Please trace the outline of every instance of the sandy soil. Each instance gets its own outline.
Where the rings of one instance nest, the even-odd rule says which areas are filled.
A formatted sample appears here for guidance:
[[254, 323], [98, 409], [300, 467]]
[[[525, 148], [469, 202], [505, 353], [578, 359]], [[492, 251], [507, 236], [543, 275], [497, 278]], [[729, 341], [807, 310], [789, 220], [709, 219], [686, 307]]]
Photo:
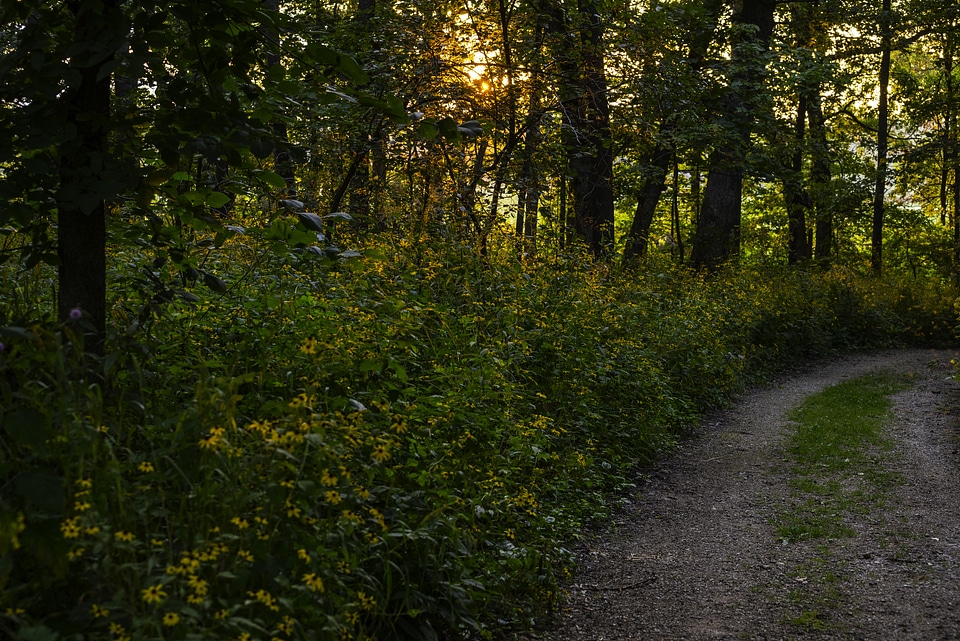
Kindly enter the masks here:
[[[732, 408], [708, 418], [675, 454], [656, 468], [605, 532], [588, 535], [578, 553], [579, 571], [568, 588], [569, 598], [557, 620], [527, 638], [555, 641], [589, 641], [737, 639], [768, 640], [807, 639], [925, 640], [960, 639], [960, 462], [956, 411], [960, 398], [949, 360], [960, 355], [950, 351], [906, 350], [852, 356], [811, 366], [769, 386], [744, 395]], [[786, 449], [791, 427], [785, 415], [804, 398], [838, 382], [880, 370], [915, 373], [915, 386], [894, 396], [894, 419], [887, 428], [896, 446], [882, 457], [884, 466], [898, 478], [885, 492], [886, 500], [855, 517], [847, 517], [854, 536], [786, 543], [778, 534], [775, 521], [797, 498], [790, 481], [794, 474]]]

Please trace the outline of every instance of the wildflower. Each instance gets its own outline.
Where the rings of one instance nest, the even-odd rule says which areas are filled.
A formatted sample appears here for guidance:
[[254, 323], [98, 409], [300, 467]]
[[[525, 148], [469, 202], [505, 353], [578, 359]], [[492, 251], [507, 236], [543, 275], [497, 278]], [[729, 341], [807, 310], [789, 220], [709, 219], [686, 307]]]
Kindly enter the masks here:
[[61, 525], [60, 528], [64, 538], [69, 539], [78, 538], [81, 531], [79, 526], [77, 523], [77, 517], [65, 520]]
[[233, 517], [230, 522], [236, 526], [240, 530], [244, 530], [248, 528], [249, 524], [247, 520], [237, 517]]
[[372, 457], [379, 462], [384, 462], [391, 457], [390, 453], [384, 444], [380, 443], [375, 446], [372, 453]]
[[99, 526], [90, 526], [90, 527], [85, 528], [84, 533], [91, 536], [97, 534], [101, 531]]
[[261, 589], [255, 593], [251, 592], [246, 593], [250, 596], [255, 598], [271, 610], [274, 611], [279, 611], [279, 607], [277, 604], [276, 600], [268, 591]]
[[167, 612], [163, 617], [162, 621], [164, 626], [172, 627], [178, 624], [180, 620], [179, 614], [172, 612]]
[[145, 473], [149, 473], [155, 471], [155, 469], [152, 463], [147, 461], [145, 461], [140, 463], [138, 467], [139, 471]]
[[359, 498], [363, 500], [368, 500], [371, 494], [370, 491], [365, 488], [361, 487], [356, 491]]
[[298, 518], [301, 514], [301, 508], [295, 505], [287, 499], [285, 503], [285, 508], [287, 516], [291, 518]]
[[69, 318], [75, 321], [81, 318], [83, 314], [81, 308], [72, 308], [69, 313]]
[[222, 609], [215, 613], [214, 618], [217, 620], [222, 620], [226, 618], [229, 614], [228, 610], [224, 609]]
[[0, 343], [0, 352], [1, 352], [5, 350], [5, 346], [1, 341]]
[[338, 478], [330, 474], [329, 470], [324, 469], [321, 474], [321, 484], [328, 486], [335, 486], [338, 482]]
[[115, 536], [118, 540], [126, 542], [131, 542], [135, 540], [135, 535], [129, 532], [121, 531], [115, 532]]
[[190, 594], [187, 598], [187, 603], [194, 605], [199, 605], [203, 603], [203, 597], [196, 594]]
[[374, 597], [366, 595], [363, 591], [357, 592], [357, 597], [360, 602], [361, 608], [368, 611], [373, 609], [376, 603], [376, 601]]
[[109, 611], [105, 608], [94, 603], [91, 607], [91, 613], [94, 618], [100, 618], [109, 616]]
[[109, 624], [109, 628], [112, 633], [116, 635], [122, 635], [126, 632], [125, 628], [121, 625], [114, 622]]
[[88, 502], [77, 502], [74, 507], [75, 511], [82, 512], [88, 510], [92, 505]]
[[309, 554], [306, 549], [300, 548], [297, 552], [299, 558], [304, 561], [308, 563], [312, 560]]
[[254, 555], [250, 552], [244, 549], [239, 549], [237, 554], [241, 559], [252, 563], [254, 560]]
[[308, 337], [303, 343], [300, 348], [301, 352], [308, 355], [312, 355], [316, 353], [316, 349], [319, 341], [312, 337]]
[[302, 578], [303, 583], [307, 585], [312, 591], [319, 592], [324, 592], [324, 585], [321, 578], [317, 577], [315, 573], [304, 574]]
[[83, 552], [82, 548], [73, 549], [67, 552], [67, 556], [70, 561], [74, 560], [82, 556]]
[[208, 592], [209, 584], [206, 580], [200, 579], [198, 577], [191, 575], [188, 580], [188, 583], [194, 590], [198, 595], [206, 595]]
[[327, 502], [335, 505], [341, 501], [341, 496], [339, 492], [331, 490], [331, 491], [326, 492], [325, 497]]
[[157, 584], [141, 590], [142, 600], [148, 603], [160, 603], [167, 597], [167, 593], [162, 588], [161, 584]]

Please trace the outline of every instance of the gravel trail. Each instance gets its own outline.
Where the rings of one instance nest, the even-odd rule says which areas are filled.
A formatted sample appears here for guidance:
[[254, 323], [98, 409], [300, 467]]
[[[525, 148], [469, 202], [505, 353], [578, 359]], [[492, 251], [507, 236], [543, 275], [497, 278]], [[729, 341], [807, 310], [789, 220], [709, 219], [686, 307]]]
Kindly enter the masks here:
[[[957, 453], [957, 418], [950, 412], [960, 404], [959, 385], [950, 378], [955, 351], [903, 350], [850, 356], [817, 364], [745, 395], [729, 409], [708, 417], [677, 451], [653, 471], [607, 532], [588, 536], [578, 553], [579, 569], [568, 589], [569, 599], [551, 627], [536, 631], [528, 638], [555, 641], [688, 641], [720, 639], [783, 640], [789, 639], [960, 640], [960, 457]], [[914, 386], [894, 396], [894, 418], [886, 429], [896, 446], [885, 455], [886, 467], [899, 480], [886, 491], [886, 500], [849, 522], [854, 536], [785, 543], [773, 523], [797, 495], [790, 483], [794, 473], [786, 448], [792, 430], [786, 414], [806, 397], [842, 381], [882, 370], [914, 375]]]

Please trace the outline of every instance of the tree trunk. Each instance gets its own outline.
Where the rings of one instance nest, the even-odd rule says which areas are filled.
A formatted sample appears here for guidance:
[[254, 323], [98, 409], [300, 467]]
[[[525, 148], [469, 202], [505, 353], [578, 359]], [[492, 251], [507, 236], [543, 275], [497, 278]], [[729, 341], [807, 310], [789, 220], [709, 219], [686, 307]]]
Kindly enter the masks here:
[[[650, 227], [659, 201], [665, 188], [666, 176], [671, 160], [676, 158], [676, 149], [665, 144], [663, 140], [678, 129], [677, 120], [680, 110], [673, 110], [662, 120], [656, 146], [649, 160], [654, 172], [643, 181], [639, 194], [637, 206], [632, 224], [625, 243], [623, 261], [628, 262], [636, 257], [642, 258], [646, 252]], [[704, 0], [703, 7], [706, 22], [704, 28], [697, 29], [692, 36], [688, 52], [689, 64], [696, 69], [700, 69], [715, 36], [717, 19], [723, 8], [723, 0]]]
[[649, 232], [657, 206], [665, 188], [667, 174], [673, 154], [673, 150], [658, 142], [650, 161], [653, 174], [646, 178], [639, 196], [637, 206], [624, 250], [624, 262], [645, 256], [647, 249]]
[[811, 178], [815, 217], [815, 258], [818, 262], [825, 263], [829, 262], [832, 253], [833, 219], [832, 215], [833, 207], [829, 193], [829, 187], [831, 180], [831, 164], [819, 84], [811, 91], [808, 107], [808, 118], [810, 133], [812, 161]]
[[783, 181], [785, 202], [788, 215], [788, 263], [794, 265], [810, 258], [810, 249], [807, 243], [807, 233], [806, 212], [809, 200], [803, 189], [803, 151], [806, 134], [805, 122], [807, 115], [807, 101], [802, 92], [798, 100], [794, 136], [794, 151], [790, 171]]
[[110, 114], [111, 73], [102, 71], [113, 61], [115, 51], [103, 37], [105, 31], [114, 30], [121, 17], [116, 0], [78, 0], [68, 4], [75, 18], [72, 56], [69, 66], [79, 75], [79, 84], [60, 98], [67, 104], [67, 122], [77, 134], [60, 146], [60, 186], [56, 197], [58, 214], [58, 316], [62, 323], [72, 318], [78, 309], [93, 332], [85, 346], [92, 353], [103, 354], [106, 317], [106, 193], [103, 184], [109, 162], [107, 144]]
[[744, 0], [739, 14], [735, 16], [735, 24], [756, 27], [754, 31], [748, 31], [734, 47], [731, 63], [738, 66], [721, 106], [724, 126], [732, 131], [728, 140], [721, 144], [710, 156], [710, 168], [691, 259], [695, 268], [713, 268], [739, 252], [742, 188], [745, 162], [750, 143], [753, 115], [749, 100], [762, 92], [765, 65], [762, 55], [758, 59], [751, 50], [758, 47], [762, 53], [767, 50], [774, 25], [775, 2], [771, 0]]
[[562, 117], [562, 138], [568, 162], [575, 228], [585, 239], [595, 257], [607, 256], [613, 248], [614, 236], [613, 155], [603, 51], [603, 26], [596, 0], [580, 0], [571, 20], [554, 0], [539, 0], [539, 12], [545, 19], [545, 31], [555, 38], [553, 54], [561, 73], [559, 94]]
[[882, 274], [882, 250], [884, 215], [884, 198], [886, 190], [888, 143], [888, 97], [891, 57], [890, 18], [891, 0], [883, 0], [880, 22], [881, 36], [881, 61], [879, 75], [879, 94], [877, 148], [877, 169], [874, 195], [871, 246], [871, 267], [874, 274], [878, 276]]

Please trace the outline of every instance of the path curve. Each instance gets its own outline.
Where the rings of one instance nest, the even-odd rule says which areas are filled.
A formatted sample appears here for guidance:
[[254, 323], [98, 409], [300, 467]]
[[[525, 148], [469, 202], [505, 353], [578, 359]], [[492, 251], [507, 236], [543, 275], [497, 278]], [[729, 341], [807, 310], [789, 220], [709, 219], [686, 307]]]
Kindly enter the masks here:
[[[902, 350], [850, 356], [813, 365], [771, 385], [746, 394], [731, 408], [708, 418], [673, 456], [659, 465], [620, 514], [612, 531], [587, 538], [578, 555], [579, 563], [564, 610], [550, 628], [537, 631], [529, 638], [556, 641], [689, 641], [723, 639], [865, 639], [883, 641], [960, 639], [960, 458], [957, 454], [957, 419], [947, 411], [958, 399], [950, 361], [960, 353], [941, 350]], [[888, 428], [896, 443], [890, 466], [904, 481], [889, 492], [889, 501], [856, 523], [854, 537], [786, 544], [778, 538], [772, 519], [790, 495], [790, 466], [785, 449], [790, 428], [785, 414], [805, 398], [843, 380], [882, 370], [915, 372], [916, 385], [894, 397], [895, 420]], [[821, 583], [812, 593], [802, 570], [809, 567]], [[830, 545], [829, 567], [812, 567], [824, 561], [816, 546]], [[808, 601], [816, 594], [818, 611]]]

